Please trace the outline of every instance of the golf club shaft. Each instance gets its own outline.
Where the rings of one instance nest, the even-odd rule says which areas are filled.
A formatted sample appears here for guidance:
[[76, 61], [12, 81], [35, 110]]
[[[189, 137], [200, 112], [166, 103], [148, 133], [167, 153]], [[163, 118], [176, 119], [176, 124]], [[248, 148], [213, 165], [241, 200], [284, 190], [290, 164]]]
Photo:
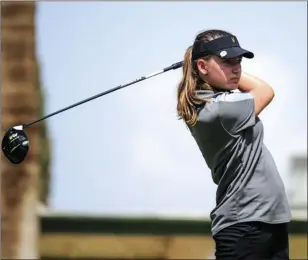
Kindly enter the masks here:
[[165, 68], [160, 71], [151, 74], [147, 76], [144, 76], [138, 79], [123, 85], [121, 85], [103, 92], [93, 96], [81, 101], [64, 108], [52, 113], [45, 116], [39, 119], [29, 123], [23, 125], [23, 128], [25, 128], [44, 120], [55, 115], [63, 112], [70, 109], [90, 101], [110, 93], [128, 86], [139, 82], [155, 76], [161, 74], [170, 70], [174, 70], [179, 68], [183, 66], [183, 62], [177, 62], [168, 67]]

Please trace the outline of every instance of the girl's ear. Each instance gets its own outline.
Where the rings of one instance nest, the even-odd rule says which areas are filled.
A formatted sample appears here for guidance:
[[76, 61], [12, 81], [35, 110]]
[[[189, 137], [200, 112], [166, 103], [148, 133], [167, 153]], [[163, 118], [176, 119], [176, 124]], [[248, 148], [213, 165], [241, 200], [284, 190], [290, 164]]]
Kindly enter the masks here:
[[208, 73], [208, 61], [207, 61], [203, 59], [198, 59], [196, 63], [197, 69], [198, 67], [199, 73], [200, 73], [204, 75], [207, 75]]

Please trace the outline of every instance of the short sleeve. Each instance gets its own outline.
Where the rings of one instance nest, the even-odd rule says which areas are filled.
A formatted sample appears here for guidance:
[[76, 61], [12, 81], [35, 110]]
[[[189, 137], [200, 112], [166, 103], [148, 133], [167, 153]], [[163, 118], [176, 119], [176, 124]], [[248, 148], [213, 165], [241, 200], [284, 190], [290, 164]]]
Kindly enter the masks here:
[[254, 126], [256, 121], [255, 110], [254, 99], [251, 93], [247, 92], [234, 92], [230, 93], [224, 93], [221, 97], [219, 101], [219, 106], [218, 110], [219, 118], [223, 127], [231, 134], [238, 134], [242, 131], [250, 127]]

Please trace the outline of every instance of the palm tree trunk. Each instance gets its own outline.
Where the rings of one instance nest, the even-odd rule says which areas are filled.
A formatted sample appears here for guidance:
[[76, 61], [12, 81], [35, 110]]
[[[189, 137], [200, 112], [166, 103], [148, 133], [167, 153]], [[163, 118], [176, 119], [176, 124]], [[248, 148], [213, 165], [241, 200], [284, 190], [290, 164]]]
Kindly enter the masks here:
[[[39, 93], [36, 84], [36, 80], [37, 68], [35, 50], [35, 2], [11, 1], [13, 2], [1, 2], [1, 44], [2, 62], [1, 70], [2, 70], [1, 131], [2, 137], [7, 128], [17, 125], [28, 122], [37, 118], [39, 114]], [[39, 158], [39, 140], [38, 136], [39, 129], [36, 125], [26, 131], [30, 141], [30, 149], [26, 159], [21, 165], [13, 165], [8, 162], [4, 156], [1, 156], [1, 259], [39, 259], [38, 251], [38, 238], [39, 232], [37, 211], [38, 191], [38, 177], [40, 169]]]

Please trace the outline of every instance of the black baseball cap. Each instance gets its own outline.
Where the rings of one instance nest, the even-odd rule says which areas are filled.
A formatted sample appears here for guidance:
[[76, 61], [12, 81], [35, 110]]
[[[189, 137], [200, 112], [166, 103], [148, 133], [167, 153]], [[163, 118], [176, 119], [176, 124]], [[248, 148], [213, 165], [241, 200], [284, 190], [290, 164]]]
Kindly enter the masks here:
[[213, 54], [219, 57], [224, 59], [228, 59], [240, 56], [242, 56], [246, 58], [251, 59], [254, 57], [254, 53], [245, 49], [243, 49], [240, 45], [236, 36], [230, 35], [226, 36], [225, 36], [218, 38], [206, 43], [202, 41], [195, 41], [194, 45], [192, 47], [192, 60], [195, 60], [199, 58], [203, 57], [207, 55]]

